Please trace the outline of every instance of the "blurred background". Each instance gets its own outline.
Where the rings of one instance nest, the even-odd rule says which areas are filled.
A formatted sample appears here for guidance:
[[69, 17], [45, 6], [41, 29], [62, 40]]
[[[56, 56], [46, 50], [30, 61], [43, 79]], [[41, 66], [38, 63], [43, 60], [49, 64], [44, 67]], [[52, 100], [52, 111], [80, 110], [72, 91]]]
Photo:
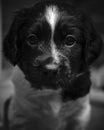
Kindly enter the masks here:
[[[14, 12], [13, 14], [13, 12], [24, 7], [27, 7], [33, 5], [36, 0], [2, 0], [0, 4], [0, 125], [2, 125], [2, 121], [3, 107], [4, 103], [10, 96], [14, 94], [14, 87], [9, 80], [9, 78], [12, 73], [12, 67], [5, 59], [2, 55], [2, 42], [8, 30], [13, 19]], [[91, 95], [90, 93], [92, 109], [91, 119], [90, 123], [88, 127], [88, 130], [104, 130], [104, 66], [101, 61], [101, 63], [98, 67], [93, 69], [92, 72], [91, 76], [92, 84]], [[68, 0], [72, 3], [79, 7], [83, 8], [92, 18], [95, 24], [95, 27], [98, 32], [101, 36], [104, 41], [104, 0]], [[100, 59], [103, 60], [104, 62], [104, 59]], [[103, 56], [102, 58], [104, 58]]]

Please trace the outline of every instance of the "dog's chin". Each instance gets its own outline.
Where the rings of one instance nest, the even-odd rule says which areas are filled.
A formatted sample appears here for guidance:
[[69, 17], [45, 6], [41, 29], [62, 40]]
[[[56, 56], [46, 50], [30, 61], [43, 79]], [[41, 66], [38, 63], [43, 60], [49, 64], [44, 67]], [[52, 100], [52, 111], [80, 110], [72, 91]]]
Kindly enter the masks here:
[[28, 79], [31, 84], [33, 88], [42, 89], [46, 88], [49, 89], [55, 89], [55, 90], [65, 87], [67, 87], [69, 82], [71, 81], [72, 77], [71, 71], [67, 68], [62, 68], [58, 70], [57, 69], [53, 70], [48, 69], [39, 67], [40, 68], [35, 69], [38, 71], [36, 72], [37, 71], [32, 71], [32, 74], [27, 75], [27, 81]]

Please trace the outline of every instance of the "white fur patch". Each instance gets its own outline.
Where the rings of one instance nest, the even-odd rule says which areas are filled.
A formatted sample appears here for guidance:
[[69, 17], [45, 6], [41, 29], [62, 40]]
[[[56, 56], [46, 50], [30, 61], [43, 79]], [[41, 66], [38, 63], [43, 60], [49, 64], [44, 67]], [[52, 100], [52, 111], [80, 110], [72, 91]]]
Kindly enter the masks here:
[[81, 114], [79, 118], [81, 120], [84, 122], [87, 122], [89, 120], [89, 116], [90, 112], [91, 109], [89, 104], [86, 104], [85, 108]]
[[55, 6], [51, 6], [46, 8], [45, 16], [48, 23], [50, 24], [52, 31], [53, 32], [55, 28], [55, 26], [57, 22], [59, 17], [59, 13], [57, 7]]
[[55, 116], [57, 116], [59, 113], [62, 106], [61, 102], [57, 101], [51, 101], [50, 104], [52, 110]]
[[59, 18], [59, 12], [57, 7], [55, 6], [50, 6], [46, 8], [45, 16], [47, 21], [49, 24], [51, 28], [52, 33], [51, 38], [52, 39], [50, 43], [51, 49], [51, 54], [53, 58], [53, 62], [45, 66], [49, 69], [57, 69], [58, 66], [60, 61], [58, 60], [60, 60], [59, 57], [59, 53], [56, 46], [53, 41], [53, 36], [55, 27]]
[[51, 53], [53, 60], [53, 62], [52, 63], [47, 65], [46, 67], [49, 69], [57, 69], [58, 66], [60, 62], [59, 54], [60, 55], [55, 44], [52, 42], [51, 45]]
[[89, 97], [90, 96], [86, 97], [86, 99], [84, 103], [83, 104], [83, 110], [82, 111], [77, 118], [80, 122], [82, 127], [84, 127], [82, 128], [86, 127], [87, 123], [89, 122], [91, 110], [91, 107], [89, 103]]
[[55, 63], [59, 63], [59, 53], [57, 49], [55, 44], [53, 42], [51, 45], [51, 49], [53, 60], [54, 58]]

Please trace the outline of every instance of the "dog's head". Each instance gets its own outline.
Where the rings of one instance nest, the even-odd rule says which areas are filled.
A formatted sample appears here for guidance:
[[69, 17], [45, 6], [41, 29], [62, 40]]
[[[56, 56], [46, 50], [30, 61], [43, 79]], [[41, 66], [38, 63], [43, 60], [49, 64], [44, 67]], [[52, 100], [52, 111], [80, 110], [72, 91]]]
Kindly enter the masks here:
[[[71, 81], [73, 82], [75, 77], [86, 71], [87, 72], [89, 67], [97, 58], [101, 50], [101, 41], [94, 28], [89, 17], [88, 17], [78, 9], [75, 8], [69, 4], [65, 2], [54, 1], [50, 1], [46, 0], [48, 1], [40, 2], [36, 3], [33, 7], [24, 9], [18, 12], [4, 41], [3, 48], [4, 54], [10, 61], [13, 65], [18, 65], [24, 73], [27, 79], [32, 85], [34, 87], [42, 88], [43, 87], [56, 89], [64, 86], [68, 87]], [[85, 75], [83, 81], [84, 82], [86, 80]], [[80, 79], [77, 80], [81, 83]], [[76, 86], [78, 83], [76, 80]]]

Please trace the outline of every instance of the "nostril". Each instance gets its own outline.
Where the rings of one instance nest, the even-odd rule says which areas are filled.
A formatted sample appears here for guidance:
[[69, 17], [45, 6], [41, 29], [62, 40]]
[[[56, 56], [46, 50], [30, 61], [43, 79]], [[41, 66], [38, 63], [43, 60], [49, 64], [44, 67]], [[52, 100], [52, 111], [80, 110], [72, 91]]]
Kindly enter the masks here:
[[35, 60], [36, 65], [37, 64], [41, 63], [45, 65], [46, 64], [48, 64], [52, 62], [53, 60], [53, 58], [52, 57], [44, 56], [38, 56]]

